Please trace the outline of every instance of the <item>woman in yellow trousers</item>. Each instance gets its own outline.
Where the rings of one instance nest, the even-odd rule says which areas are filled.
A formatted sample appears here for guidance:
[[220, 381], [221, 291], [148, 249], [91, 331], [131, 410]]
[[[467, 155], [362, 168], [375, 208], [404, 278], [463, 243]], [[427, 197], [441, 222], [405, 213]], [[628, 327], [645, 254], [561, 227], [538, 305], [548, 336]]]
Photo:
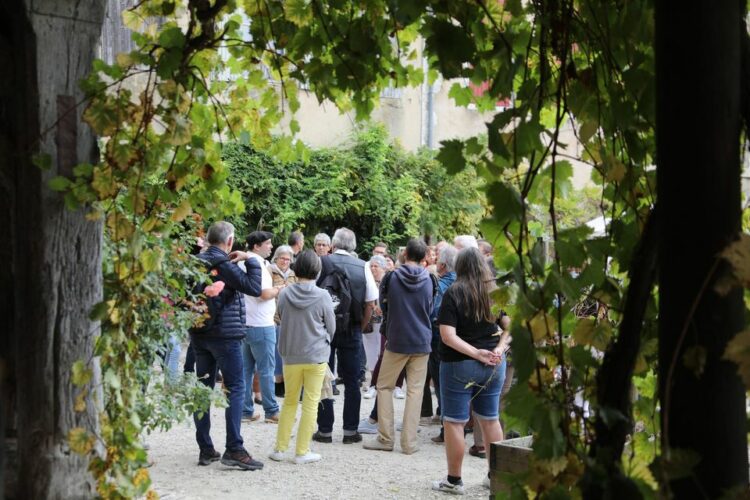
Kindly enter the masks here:
[[285, 383], [285, 394], [279, 420], [275, 448], [268, 458], [277, 461], [282, 461], [289, 444], [300, 394], [303, 388], [302, 413], [298, 427], [294, 462], [300, 465], [321, 460], [322, 456], [309, 450], [317, 416], [317, 408], [330, 354], [330, 345], [335, 328], [335, 318], [332, 300], [328, 292], [316, 286], [315, 281], [321, 269], [321, 259], [311, 250], [301, 252], [295, 263], [296, 283], [283, 289], [279, 295], [278, 310], [281, 320], [278, 347], [283, 363], [283, 372]]

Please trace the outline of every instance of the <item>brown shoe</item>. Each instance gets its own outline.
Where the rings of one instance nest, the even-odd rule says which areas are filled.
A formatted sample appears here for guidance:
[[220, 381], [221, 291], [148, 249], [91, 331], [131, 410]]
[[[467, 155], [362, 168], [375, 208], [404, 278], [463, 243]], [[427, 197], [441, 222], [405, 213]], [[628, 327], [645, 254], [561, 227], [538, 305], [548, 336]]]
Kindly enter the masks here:
[[431, 438], [432, 442], [439, 444], [444, 443], [444, 437], [442, 434], [438, 434], [438, 435]]
[[253, 459], [246, 450], [242, 449], [241, 450], [231, 451], [227, 450], [221, 459], [221, 463], [228, 466], [235, 466], [245, 470], [259, 470], [263, 468], [263, 463]]
[[469, 454], [476, 457], [482, 458], [486, 458], [486, 452], [484, 447], [481, 447], [474, 445], [469, 448]]
[[267, 416], [265, 418], [265, 422], [267, 423], [278, 424], [279, 420], [279, 415], [277, 414], [269, 416]]
[[256, 421], [260, 419], [260, 414], [256, 413], [255, 413], [251, 415], [243, 415], [242, 420], [246, 422], [252, 422]]

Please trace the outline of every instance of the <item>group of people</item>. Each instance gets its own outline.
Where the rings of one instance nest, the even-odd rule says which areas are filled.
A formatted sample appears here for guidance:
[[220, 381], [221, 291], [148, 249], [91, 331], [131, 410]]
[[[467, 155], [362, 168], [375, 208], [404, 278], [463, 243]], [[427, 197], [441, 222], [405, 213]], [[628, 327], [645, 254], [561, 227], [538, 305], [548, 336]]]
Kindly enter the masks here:
[[[365, 450], [393, 451], [395, 447], [394, 390], [405, 380], [405, 405], [400, 436], [400, 450], [407, 455], [418, 451], [417, 429], [427, 400], [431, 409], [430, 380], [435, 389], [443, 429], [435, 441], [445, 441], [448, 475], [432, 485], [434, 490], [458, 494], [465, 492], [461, 477], [465, 426], [471, 419], [487, 443], [504, 438], [499, 419], [500, 396], [505, 381], [506, 353], [510, 342], [507, 317], [497, 318], [492, 312], [490, 294], [496, 278], [475, 237], [458, 236], [452, 245], [443, 241], [433, 248], [418, 239], [411, 239], [395, 258], [389, 256], [386, 244], [377, 244], [368, 262], [356, 256], [356, 235], [348, 228], [339, 228], [332, 237], [319, 233], [313, 240], [314, 250], [304, 250], [303, 235], [295, 233], [277, 249], [270, 264], [273, 234], [258, 230], [246, 237], [247, 250], [236, 249], [233, 225], [217, 221], [207, 232], [208, 248], [200, 254], [215, 283], [224, 283], [209, 327], [192, 332], [191, 342], [196, 361], [196, 375], [212, 388], [219, 368], [229, 402], [226, 412], [227, 441], [225, 454], [221, 457], [211, 442], [209, 412], [194, 415], [201, 466], [220, 459], [223, 464], [252, 470], [264, 467], [245, 450], [240, 430], [241, 420], [257, 420], [253, 382], [257, 368], [265, 421], [278, 424], [276, 443], [268, 458], [280, 462], [288, 451], [298, 403], [302, 402], [293, 460], [300, 465], [320, 460], [321, 455], [310, 450], [311, 441], [333, 443], [335, 370], [343, 387], [343, 444], [361, 443], [363, 433], [377, 434], [362, 444]], [[360, 421], [361, 389], [367, 367], [372, 367], [372, 380], [376, 401], [370, 417]], [[283, 376], [283, 403], [280, 408], [275, 396]], [[375, 337], [375, 351], [370, 340], [369, 357], [362, 338]]]

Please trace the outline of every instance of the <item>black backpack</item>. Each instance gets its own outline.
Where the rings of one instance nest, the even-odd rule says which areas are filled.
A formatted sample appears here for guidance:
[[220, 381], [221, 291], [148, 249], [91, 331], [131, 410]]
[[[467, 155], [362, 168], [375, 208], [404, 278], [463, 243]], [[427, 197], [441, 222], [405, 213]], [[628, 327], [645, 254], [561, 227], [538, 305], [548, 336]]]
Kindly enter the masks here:
[[[216, 324], [224, 307], [226, 298], [229, 294], [226, 286], [216, 297], [208, 297], [204, 295], [204, 291], [209, 282], [203, 281], [193, 287], [192, 294], [198, 298], [191, 308], [202, 315], [194, 326], [189, 329], [189, 334], [202, 334], [210, 332]], [[215, 269], [224, 262], [229, 262], [229, 258], [221, 258], [213, 263], [202, 259], [198, 257], [205, 266], [211, 284], [221, 280]]]
[[351, 318], [352, 294], [350, 282], [346, 274], [342, 271], [336, 268], [332, 268], [320, 282], [318, 286], [329, 293], [333, 302], [336, 322], [336, 328], [335, 335], [347, 335], [351, 334]]

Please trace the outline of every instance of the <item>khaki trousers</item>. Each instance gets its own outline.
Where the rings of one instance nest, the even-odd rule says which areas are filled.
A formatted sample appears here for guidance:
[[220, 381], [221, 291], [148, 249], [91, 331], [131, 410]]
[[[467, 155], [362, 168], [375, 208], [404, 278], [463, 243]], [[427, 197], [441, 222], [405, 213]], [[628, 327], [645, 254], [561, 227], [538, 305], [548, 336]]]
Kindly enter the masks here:
[[428, 364], [429, 354], [402, 354], [390, 352], [386, 346], [381, 365], [377, 385], [378, 396], [377, 400], [378, 408], [378, 440], [385, 445], [394, 446], [394, 422], [393, 391], [400, 372], [405, 368], [407, 388], [403, 421], [403, 428], [401, 432], [401, 447], [403, 452], [409, 454], [417, 452], [417, 431], [419, 422], [421, 405]]

